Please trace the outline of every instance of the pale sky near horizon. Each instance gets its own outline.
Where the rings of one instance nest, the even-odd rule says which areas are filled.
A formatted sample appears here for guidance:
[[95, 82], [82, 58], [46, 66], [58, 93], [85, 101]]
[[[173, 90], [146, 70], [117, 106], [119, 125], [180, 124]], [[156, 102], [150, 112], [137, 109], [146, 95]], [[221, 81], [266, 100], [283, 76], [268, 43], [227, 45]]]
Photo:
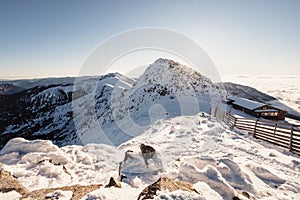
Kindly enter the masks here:
[[113, 1], [45, 0], [0, 0], [0, 78], [23, 78], [65, 76], [76, 76], [84, 61], [96, 46], [111, 36], [127, 30], [145, 27], [160, 27], [174, 30], [186, 35], [199, 44], [207, 53], [214, 63], [220, 75], [261, 76], [300, 76], [300, 0], [232, 0], [226, 1], [218, 0], [205, 1], [197, 0], [183, 1], [152, 0]]

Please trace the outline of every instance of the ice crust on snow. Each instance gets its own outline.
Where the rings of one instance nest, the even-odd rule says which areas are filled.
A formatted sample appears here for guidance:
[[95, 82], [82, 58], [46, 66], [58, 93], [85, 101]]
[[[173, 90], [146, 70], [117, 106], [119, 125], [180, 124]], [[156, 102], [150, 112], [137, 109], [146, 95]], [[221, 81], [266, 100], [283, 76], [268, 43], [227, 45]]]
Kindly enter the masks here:
[[[32, 142], [19, 138], [11, 140], [0, 153], [0, 160], [4, 169], [9, 171], [26, 187], [31, 191], [36, 189], [79, 184], [85, 185], [94, 184], [106, 184], [110, 177], [118, 177], [119, 168], [127, 150], [132, 150], [132, 157], [128, 159], [121, 166], [120, 172], [127, 176], [122, 183], [122, 188], [101, 188], [87, 194], [83, 199], [104, 199], [108, 200], [123, 199], [136, 199], [142, 190], [162, 176], [191, 182], [200, 194], [180, 191], [171, 192], [165, 191], [159, 191], [155, 199], [232, 199], [233, 196], [237, 196], [241, 199], [246, 199], [241, 192], [247, 192], [252, 199], [297, 199], [300, 189], [298, 183], [300, 176], [299, 164], [300, 158], [280, 148], [265, 142], [260, 142], [241, 132], [236, 130], [231, 131], [208, 115], [199, 114], [192, 116], [183, 116], [170, 119], [162, 119], [153, 124], [141, 135], [117, 147], [101, 144], [91, 144], [84, 146], [68, 146], [59, 148], [48, 141], [37, 140]], [[158, 153], [157, 157], [149, 160], [149, 169], [144, 163], [138, 147], [142, 142], [155, 148]], [[62, 165], [55, 165], [59, 161]], [[35, 148], [30, 148], [31, 144]]]

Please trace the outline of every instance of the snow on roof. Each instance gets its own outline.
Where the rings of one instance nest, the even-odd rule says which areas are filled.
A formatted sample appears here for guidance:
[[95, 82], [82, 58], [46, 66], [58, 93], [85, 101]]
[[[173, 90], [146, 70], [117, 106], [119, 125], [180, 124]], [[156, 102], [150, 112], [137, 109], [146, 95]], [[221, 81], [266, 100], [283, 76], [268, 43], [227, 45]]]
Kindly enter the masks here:
[[278, 110], [274, 109], [266, 109], [262, 110], [255, 110], [255, 112], [278, 112]]
[[243, 107], [248, 109], [253, 110], [255, 109], [263, 106], [266, 105], [266, 104], [250, 100], [247, 99], [234, 96], [229, 96], [231, 97], [226, 98], [233, 101], [233, 104]]

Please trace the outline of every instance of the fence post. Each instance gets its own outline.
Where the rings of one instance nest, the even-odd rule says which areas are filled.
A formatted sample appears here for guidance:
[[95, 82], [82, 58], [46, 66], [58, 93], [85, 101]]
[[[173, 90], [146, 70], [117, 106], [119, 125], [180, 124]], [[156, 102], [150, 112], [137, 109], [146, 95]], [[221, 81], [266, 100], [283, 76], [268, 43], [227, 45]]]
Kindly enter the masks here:
[[253, 136], [255, 136], [257, 127], [258, 119], [256, 118], [254, 129], [253, 134]]
[[230, 113], [226, 112], [226, 124], [229, 124], [229, 114]]
[[235, 116], [234, 118], [233, 127], [232, 125], [233, 129], [236, 125], [237, 118]]
[[276, 131], [278, 124], [277, 120], [274, 128], [274, 134], [273, 135], [275, 136]]
[[214, 116], [217, 117], [216, 114], [217, 116], [218, 107], [219, 106], [217, 106], [214, 111]]
[[293, 136], [294, 124], [292, 124], [291, 127], [291, 131], [290, 140], [290, 144], [289, 149], [292, 153], [293, 141]]

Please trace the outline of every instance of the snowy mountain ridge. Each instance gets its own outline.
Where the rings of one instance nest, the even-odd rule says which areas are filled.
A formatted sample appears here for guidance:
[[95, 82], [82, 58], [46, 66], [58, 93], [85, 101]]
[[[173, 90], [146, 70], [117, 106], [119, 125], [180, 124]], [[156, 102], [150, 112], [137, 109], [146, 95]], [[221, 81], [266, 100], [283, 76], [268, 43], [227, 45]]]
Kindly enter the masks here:
[[[12, 138], [21, 137], [29, 139], [48, 139], [60, 146], [93, 142], [104, 143], [118, 145], [142, 133], [151, 124], [157, 120], [175, 117], [182, 115], [193, 115], [201, 111], [209, 113], [209, 109], [214, 99], [220, 100], [223, 95], [222, 85], [212, 83], [209, 79], [193, 69], [168, 59], [159, 59], [152, 64], [147, 69], [137, 80], [131, 79], [118, 73], [112, 73], [100, 77], [54, 78], [10, 81], [0, 82], [0, 85], [11, 84], [17, 85], [19, 89], [29, 88], [16, 92], [11, 91], [7, 94], [0, 95], [1, 108], [0, 113], [0, 149]], [[239, 91], [240, 95], [251, 95], [251, 99], [260, 101], [269, 97], [247, 87], [224, 84], [229, 93]]]
[[[28, 81], [15, 81], [19, 84], [24, 82], [26, 86], [34, 83], [35, 87], [9, 95], [2, 95], [0, 100], [3, 106], [0, 111], [1, 126], [0, 135], [1, 133], [0, 145], [4, 145], [9, 139], [20, 136], [29, 139], [49, 139], [60, 146], [68, 144], [81, 144], [83, 139], [85, 144], [90, 141], [102, 143], [111, 143], [118, 145], [139, 134], [150, 124], [159, 119], [194, 114], [202, 110], [208, 113], [211, 102], [211, 97], [216, 97], [221, 94], [218, 89], [209, 79], [188, 67], [167, 59], [159, 59], [150, 65], [137, 81], [126, 77], [117, 72], [99, 77], [80, 77], [75, 80], [80, 84], [75, 85], [71, 82], [72, 78], [58, 79], [61, 84], [53, 84], [52, 79]], [[99, 123], [105, 135], [99, 135]], [[48, 83], [41, 86], [37, 83]], [[94, 84], [97, 88], [93, 91]]]
[[[96, 108], [97, 116], [82, 114], [87, 111], [92, 113], [93, 105], [93, 101], [87, 103], [90, 98], [83, 100], [84, 98], [79, 101], [74, 103], [78, 105], [78, 111], [75, 118], [77, 126], [77, 132], [79, 129], [81, 139], [88, 142], [90, 141], [118, 145], [140, 134], [151, 124], [159, 119], [166, 118], [170, 118], [183, 115], [192, 115], [201, 111], [208, 112], [212, 103], [216, 99], [221, 102], [222, 94], [218, 87], [213, 84], [210, 80], [194, 70], [188, 67], [167, 59], [158, 59], [146, 69], [146, 70], [137, 80], [133, 85], [129, 84], [125, 81], [120, 79], [116, 82], [109, 83], [106, 79], [103, 88], [108, 96], [103, 100], [102, 93], [96, 93]], [[89, 127], [84, 126], [86, 118], [90, 120]], [[89, 105], [89, 108], [81, 109], [81, 105]], [[97, 104], [98, 100], [103, 103]], [[97, 117], [97, 122], [94, 121]], [[101, 127], [99, 130], [99, 123]]]

